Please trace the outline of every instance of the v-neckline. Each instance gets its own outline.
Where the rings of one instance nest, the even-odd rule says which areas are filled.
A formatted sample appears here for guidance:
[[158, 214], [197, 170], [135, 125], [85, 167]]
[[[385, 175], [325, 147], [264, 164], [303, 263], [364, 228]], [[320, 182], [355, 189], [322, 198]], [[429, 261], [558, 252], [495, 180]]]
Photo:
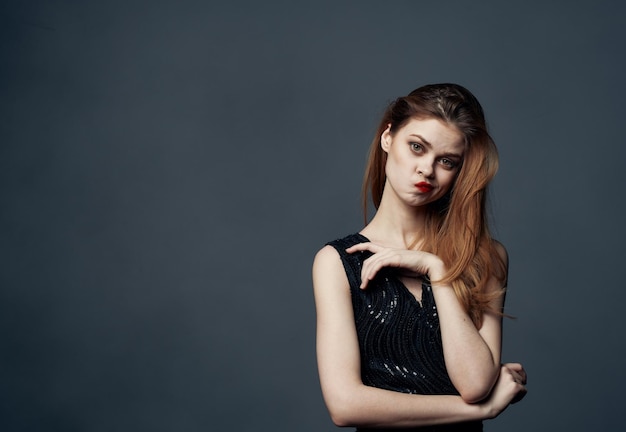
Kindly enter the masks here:
[[421, 277], [420, 280], [421, 287], [420, 290], [420, 299], [418, 299], [416, 295], [410, 290], [402, 279], [398, 276], [394, 276], [394, 277], [402, 287], [405, 292], [412, 298], [420, 309], [423, 308], [424, 302], [425, 281]]

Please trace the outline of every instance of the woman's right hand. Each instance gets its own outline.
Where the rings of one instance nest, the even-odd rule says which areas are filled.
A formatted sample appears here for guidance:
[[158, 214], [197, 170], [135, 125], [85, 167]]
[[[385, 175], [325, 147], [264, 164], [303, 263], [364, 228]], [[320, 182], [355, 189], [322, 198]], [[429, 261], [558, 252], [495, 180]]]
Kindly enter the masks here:
[[365, 289], [370, 281], [374, 278], [381, 269], [385, 267], [400, 268], [414, 275], [428, 275], [432, 281], [443, 278], [446, 273], [442, 262], [440, 258], [434, 254], [422, 251], [389, 248], [370, 242], [363, 242], [352, 246], [345, 251], [351, 253], [366, 251], [371, 252], [371, 256], [363, 261], [361, 276], [362, 281], [360, 288]]
[[502, 364], [499, 377], [488, 399], [482, 403], [487, 411], [487, 418], [494, 418], [506, 409], [508, 405], [520, 401], [527, 393], [526, 385], [527, 379], [526, 373], [521, 364], [517, 363]]

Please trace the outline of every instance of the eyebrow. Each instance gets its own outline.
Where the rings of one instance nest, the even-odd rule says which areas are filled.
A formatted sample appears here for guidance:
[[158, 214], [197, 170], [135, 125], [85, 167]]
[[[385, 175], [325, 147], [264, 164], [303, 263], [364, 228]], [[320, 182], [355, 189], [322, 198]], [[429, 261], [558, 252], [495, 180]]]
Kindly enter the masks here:
[[432, 148], [432, 144], [427, 141], [424, 137], [418, 134], [411, 134], [408, 136], [416, 137], [420, 139], [425, 144], [429, 147]]
[[[425, 145], [431, 149], [433, 148], [432, 144], [429, 142], [422, 136], [418, 134], [410, 134], [409, 136], [415, 137], [420, 139]], [[457, 157], [455, 158], [463, 159], [463, 155], [461, 154], [456, 153], [452, 152], [447, 152], [441, 155], [444, 157]]]

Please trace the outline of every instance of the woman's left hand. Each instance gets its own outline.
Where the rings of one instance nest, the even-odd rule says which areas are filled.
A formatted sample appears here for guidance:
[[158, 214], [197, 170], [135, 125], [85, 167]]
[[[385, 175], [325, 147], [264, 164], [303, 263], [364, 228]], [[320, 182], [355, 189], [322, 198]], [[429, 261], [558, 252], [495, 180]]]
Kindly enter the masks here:
[[417, 275], [427, 275], [432, 279], [439, 279], [445, 274], [443, 263], [439, 257], [431, 253], [419, 251], [389, 248], [370, 242], [360, 243], [346, 249], [346, 252], [351, 253], [362, 251], [368, 251], [374, 254], [363, 262], [361, 273], [361, 283], [360, 288], [365, 289], [370, 282], [382, 268], [387, 267], [400, 268]]

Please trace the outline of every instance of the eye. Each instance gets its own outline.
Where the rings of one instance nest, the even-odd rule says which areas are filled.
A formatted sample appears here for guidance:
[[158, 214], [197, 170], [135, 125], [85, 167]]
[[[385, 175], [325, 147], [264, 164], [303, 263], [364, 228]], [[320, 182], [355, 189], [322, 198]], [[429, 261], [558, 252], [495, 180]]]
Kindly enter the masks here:
[[411, 142], [410, 145], [411, 150], [412, 150], [415, 152], [421, 152], [424, 150], [423, 145], [417, 142]]
[[445, 168], [449, 169], [453, 169], [457, 167], [458, 166], [458, 162], [448, 158], [441, 158], [439, 161], [439, 163], [443, 165]]

